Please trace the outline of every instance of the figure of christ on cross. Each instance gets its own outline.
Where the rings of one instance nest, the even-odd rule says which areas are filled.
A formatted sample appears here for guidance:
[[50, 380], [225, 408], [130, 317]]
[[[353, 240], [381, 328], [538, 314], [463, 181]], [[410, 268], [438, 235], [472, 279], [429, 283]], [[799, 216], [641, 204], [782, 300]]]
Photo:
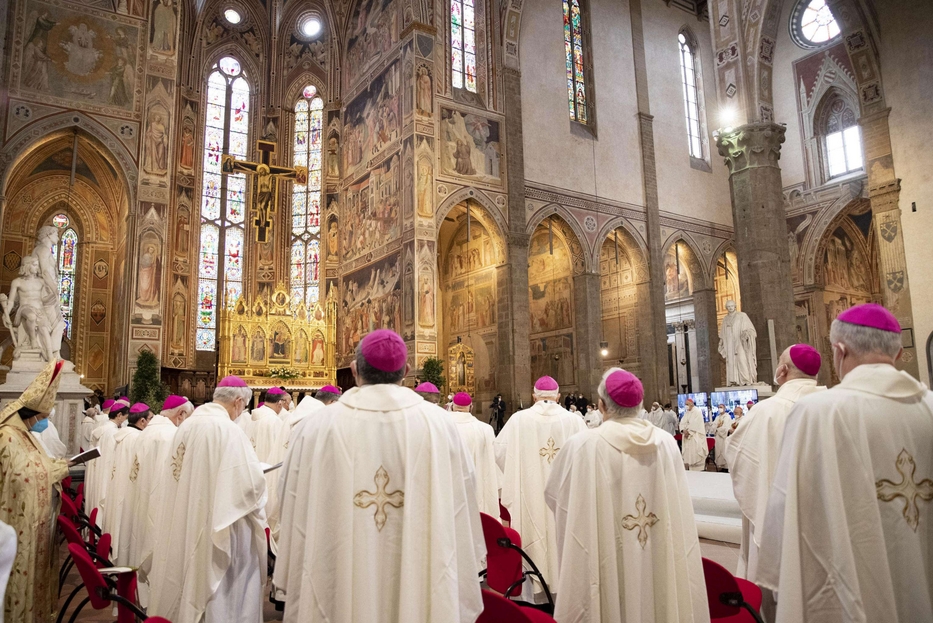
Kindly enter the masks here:
[[272, 157], [275, 152], [275, 143], [270, 141], [257, 140], [257, 149], [260, 154], [260, 162], [241, 161], [225, 153], [222, 158], [222, 172], [226, 174], [240, 172], [255, 175], [252, 197], [250, 208], [256, 230], [256, 243], [264, 243], [269, 241], [273, 215], [278, 201], [278, 179], [289, 179], [300, 185], [307, 185], [307, 167], [285, 167], [272, 164]]

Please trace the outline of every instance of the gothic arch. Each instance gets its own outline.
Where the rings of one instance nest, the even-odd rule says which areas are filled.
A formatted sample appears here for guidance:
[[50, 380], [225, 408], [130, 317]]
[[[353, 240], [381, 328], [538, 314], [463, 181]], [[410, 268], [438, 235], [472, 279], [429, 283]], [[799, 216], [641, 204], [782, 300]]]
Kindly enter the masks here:
[[441, 204], [435, 209], [435, 224], [437, 237], [445, 219], [454, 207], [466, 200], [472, 200], [486, 209], [498, 229], [498, 235], [505, 241], [508, 229], [505, 219], [495, 202], [482, 191], [472, 187], [463, 187], [447, 196]]
[[819, 253], [818, 248], [827, 235], [835, 229], [843, 218], [853, 212], [860, 212], [869, 205], [869, 200], [860, 194], [849, 191], [841, 196], [827, 208], [823, 209], [814, 223], [810, 225], [805, 235], [800, 252], [803, 258], [803, 285], [814, 285], [817, 281], [817, 258]]
[[[593, 261], [594, 252], [588, 243], [587, 238], [575, 216], [561, 204], [551, 203], [542, 207], [529, 217], [526, 227], [526, 232], [530, 237], [541, 223], [553, 216], [558, 217], [558, 221], [568, 230], [566, 237], [572, 253], [575, 257], [581, 258], [583, 265], [580, 271], [575, 264], [574, 269], [575, 275], [579, 272], [598, 273], [598, 261]], [[596, 254], [598, 258], [598, 250]]]
[[[298, 99], [303, 89], [310, 84], [315, 87], [318, 96], [326, 103], [330, 95], [329, 90], [326, 85], [326, 79], [319, 76], [311, 71], [305, 70], [293, 77], [289, 82], [285, 91], [285, 96], [282, 108], [293, 115], [295, 103]], [[326, 119], [325, 121], [323, 131], [326, 131]]]
[[637, 231], [626, 219], [620, 217], [607, 222], [597, 235], [596, 239], [599, 243], [594, 251], [593, 261], [595, 266], [599, 266], [601, 249], [607, 240], [612, 236], [614, 231], [621, 230], [622, 234], [619, 238], [619, 243], [624, 249], [633, 265], [639, 283], [648, 282], [650, 278], [647, 257], [647, 248]]
[[[870, 267], [875, 263], [873, 250], [875, 246], [874, 228], [870, 229], [867, 239], [848, 217], [852, 215], [859, 215], [871, 210], [868, 199], [857, 199], [845, 204], [831, 219], [826, 220], [812, 248], [812, 255], [808, 256], [808, 260], [812, 260], [812, 280], [805, 284], [826, 287], [823, 261], [823, 257], [830, 239], [838, 228], [842, 229], [863, 254]], [[871, 282], [868, 289], [873, 290], [873, 286], [878, 277], [874, 272], [870, 271]]]
[[663, 246], [661, 254], [662, 260], [673, 246], [678, 243], [682, 243], [688, 251], [685, 258], [681, 258], [681, 262], [685, 261], [691, 277], [691, 291], [708, 288], [710, 281], [708, 277], [707, 270], [700, 261], [701, 256], [696, 250], [700, 246], [686, 232], [678, 231], [671, 235]]

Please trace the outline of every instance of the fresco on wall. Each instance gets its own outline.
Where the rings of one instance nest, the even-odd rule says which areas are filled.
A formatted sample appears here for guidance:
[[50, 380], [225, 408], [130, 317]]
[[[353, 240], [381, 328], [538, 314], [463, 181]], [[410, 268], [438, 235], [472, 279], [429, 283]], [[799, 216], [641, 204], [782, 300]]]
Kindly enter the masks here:
[[392, 47], [399, 39], [398, 5], [396, 0], [361, 0], [350, 18], [348, 31], [346, 59], [345, 63], [348, 87], [354, 85], [363, 74], [375, 65]]
[[172, 0], [152, 0], [152, 14], [150, 24], [150, 51], [162, 56], [170, 58], [175, 56], [177, 23], [176, 10]]
[[397, 154], [375, 169], [363, 180], [349, 187], [346, 192], [346, 202], [343, 220], [346, 226], [341, 229], [340, 247], [345, 261], [357, 258], [398, 238], [400, 231], [399, 198], [400, 168]]
[[500, 122], [487, 119], [478, 115], [462, 113], [458, 111], [441, 107], [440, 142], [442, 173], [484, 182], [501, 183], [501, 155]]
[[400, 254], [394, 253], [362, 269], [343, 277], [342, 286], [343, 298], [339, 313], [343, 322], [338, 339], [340, 352], [346, 355], [352, 354], [362, 337], [373, 330], [384, 328], [400, 331], [402, 326], [401, 313], [401, 263]]
[[574, 364], [574, 340], [572, 332], [553, 336], [531, 339], [530, 346], [531, 379], [535, 380], [546, 375], [553, 377], [563, 387], [575, 385]]
[[424, 329], [433, 329], [436, 321], [436, 280], [435, 269], [436, 265], [435, 242], [426, 240], [417, 241], [418, 283], [417, 295], [418, 299], [418, 325]]
[[715, 286], [717, 313], [717, 324], [721, 326], [721, 322], [727, 313], [726, 304], [730, 300], [735, 302], [741, 310], [741, 300], [737, 268], [737, 258], [735, 252], [730, 249], [725, 252], [717, 261], [715, 277]]
[[665, 292], [665, 301], [672, 301], [690, 296], [693, 292], [692, 277], [689, 271], [687, 254], [690, 252], [679, 242], [670, 246], [664, 258]]
[[496, 322], [496, 280], [494, 271], [487, 270], [468, 280], [457, 280], [451, 283], [448, 288], [445, 318], [451, 334], [480, 330], [495, 326]]
[[344, 118], [343, 151], [343, 169], [347, 177], [351, 177], [360, 169], [366, 166], [370, 160], [399, 138], [401, 112], [400, 107], [400, 64], [396, 62], [391, 65], [348, 105]]
[[136, 20], [87, 7], [73, 7], [62, 2], [31, 2], [26, 11], [25, 20], [18, 20], [16, 37], [22, 46], [18, 60], [14, 58], [14, 76], [18, 72], [17, 80], [13, 81], [22, 93], [32, 93], [48, 103], [118, 114], [136, 111], [141, 96], [137, 70], [144, 44], [144, 35]]
[[[572, 328], [572, 295], [573, 291], [571, 274], [572, 268], [569, 250], [562, 238], [556, 235], [551, 236], [546, 228], [540, 225], [532, 237], [529, 249], [529, 307], [531, 323], [530, 330], [532, 334]], [[553, 237], [553, 254], [551, 241]]]
[[605, 360], [616, 360], [625, 358], [628, 366], [628, 358], [637, 353], [636, 332], [627, 330], [628, 319], [637, 316], [636, 306], [638, 301], [635, 271], [628, 254], [621, 241], [621, 234], [618, 246], [612, 237], [604, 241], [600, 251], [600, 274], [603, 339], [609, 342], [609, 353]]
[[434, 210], [434, 154], [432, 138], [418, 136], [416, 151], [416, 174], [417, 212], [419, 216], [429, 218], [433, 216]]
[[155, 233], [150, 231], [143, 234], [140, 239], [139, 258], [137, 273], [137, 293], [135, 301], [138, 308], [153, 309], [159, 309], [161, 302], [162, 254], [162, 239]]
[[477, 219], [473, 219], [471, 223], [469, 241], [467, 237], [467, 229], [464, 224], [459, 229], [448, 252], [444, 265], [444, 275], [448, 281], [463, 275], [494, 266], [498, 263], [496, 245], [491, 235]]
[[825, 287], [848, 292], [870, 294], [870, 271], [868, 261], [863, 250], [842, 227], [838, 227], [827, 241], [824, 256]]

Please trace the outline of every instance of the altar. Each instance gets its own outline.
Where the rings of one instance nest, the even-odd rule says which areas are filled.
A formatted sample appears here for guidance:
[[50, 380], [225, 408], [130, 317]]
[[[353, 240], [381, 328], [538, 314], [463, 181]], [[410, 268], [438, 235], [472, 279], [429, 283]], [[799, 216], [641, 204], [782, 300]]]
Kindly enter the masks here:
[[261, 295], [252, 300], [241, 297], [230, 307], [219, 312], [219, 346], [218, 378], [236, 374], [257, 392], [272, 386], [283, 386], [291, 393], [314, 390], [336, 381], [336, 300], [318, 301], [308, 308], [303, 301], [295, 301], [284, 288], [279, 288], [268, 297]]

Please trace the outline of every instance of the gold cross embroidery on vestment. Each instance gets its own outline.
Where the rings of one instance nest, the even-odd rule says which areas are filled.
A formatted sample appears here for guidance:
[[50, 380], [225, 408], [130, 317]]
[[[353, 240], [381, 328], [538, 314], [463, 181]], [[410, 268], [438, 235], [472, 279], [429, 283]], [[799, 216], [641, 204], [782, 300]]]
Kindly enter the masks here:
[[556, 443], [553, 437], [549, 437], [547, 445], [539, 450], [539, 456], [546, 458], [549, 465], [560, 449], [559, 447], [555, 447]]
[[646, 502], [643, 496], [639, 493], [635, 505], [639, 515], [627, 515], [623, 517], [622, 524], [623, 528], [627, 530], [633, 530], [638, 527], [638, 540], [642, 548], [645, 548], [648, 538], [648, 529], [656, 524], [659, 520], [657, 516], [653, 513], [645, 513], [646, 509]]
[[404, 504], [404, 491], [398, 490], [388, 493], [387, 486], [390, 478], [384, 467], [380, 466], [374, 477], [376, 488], [375, 492], [364, 490], [357, 492], [354, 497], [354, 505], [362, 509], [375, 505], [376, 509], [374, 519], [378, 532], [382, 530], [387, 520], [386, 506], [391, 506], [395, 508], [402, 508]]
[[933, 500], [933, 480], [925, 479], [919, 482], [915, 481], [916, 464], [911, 454], [903, 448], [897, 458], [895, 464], [896, 469], [901, 476], [901, 480], [898, 484], [886, 479], [881, 479], [876, 482], [876, 490], [878, 499], [885, 502], [889, 502], [899, 497], [904, 498], [904, 506], [902, 514], [909, 526], [916, 532], [919, 524], [919, 507], [917, 503], [917, 498], [927, 501]]

